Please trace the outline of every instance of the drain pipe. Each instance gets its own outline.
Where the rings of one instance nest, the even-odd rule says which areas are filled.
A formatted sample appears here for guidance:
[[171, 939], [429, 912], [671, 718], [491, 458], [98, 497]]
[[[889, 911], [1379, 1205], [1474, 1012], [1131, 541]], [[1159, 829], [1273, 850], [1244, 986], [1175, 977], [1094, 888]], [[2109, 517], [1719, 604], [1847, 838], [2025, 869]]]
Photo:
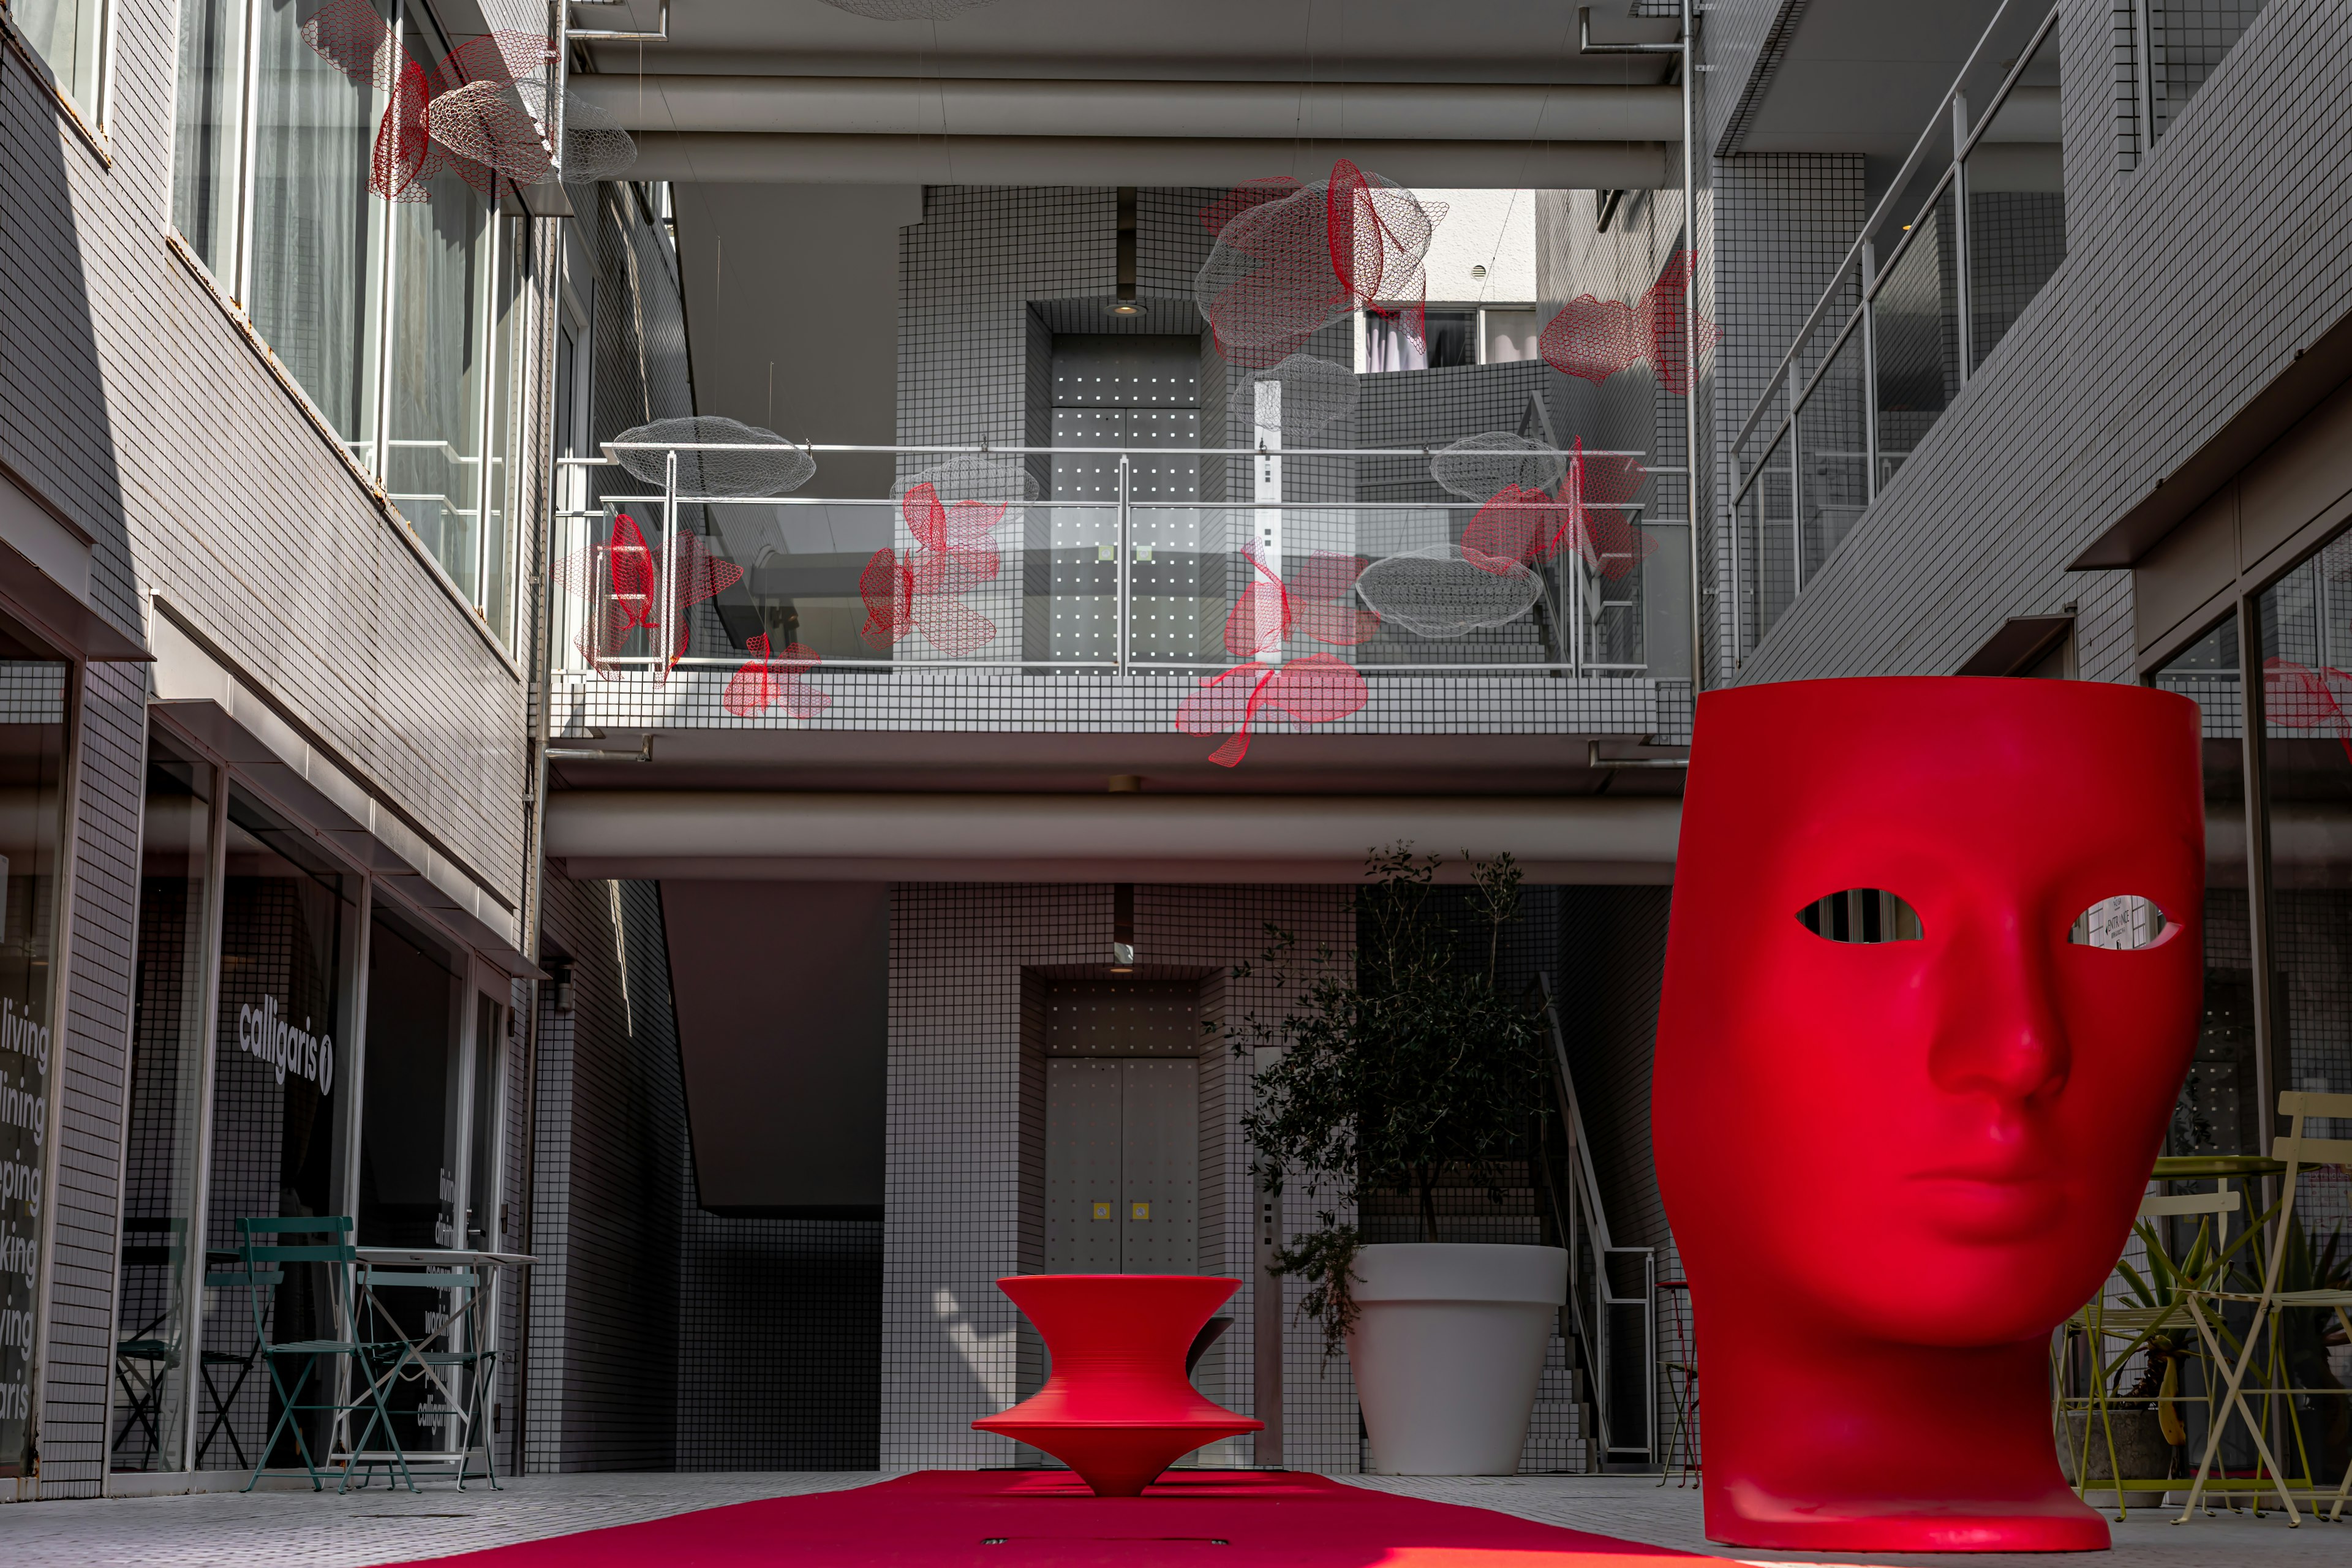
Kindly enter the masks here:
[[1704, 685], [1704, 641], [1698, 530], [1699, 431], [1696, 265], [1698, 257], [1696, 198], [1696, 146], [1697, 132], [1697, 95], [1696, 13], [1694, 0], [1680, 0], [1681, 39], [1672, 44], [1594, 44], [1590, 36], [1590, 5], [1578, 7], [1580, 54], [1660, 54], [1679, 56], [1681, 76], [1683, 219], [1686, 258], [1684, 272], [1684, 405], [1685, 433], [1685, 519], [1690, 553], [1691, 679], [1694, 701]]

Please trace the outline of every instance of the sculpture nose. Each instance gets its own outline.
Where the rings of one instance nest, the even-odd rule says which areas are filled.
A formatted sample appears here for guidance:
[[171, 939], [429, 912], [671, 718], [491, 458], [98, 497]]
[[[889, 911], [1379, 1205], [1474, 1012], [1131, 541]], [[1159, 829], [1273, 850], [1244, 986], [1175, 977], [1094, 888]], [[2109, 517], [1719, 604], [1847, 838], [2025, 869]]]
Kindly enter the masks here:
[[2004, 1104], [2021, 1104], [2049, 1093], [2064, 1083], [2072, 1059], [2055, 996], [2055, 976], [2047, 944], [2018, 910], [1954, 942], [1930, 1066], [1931, 1078], [1941, 1089], [1956, 1095], [1984, 1094]]

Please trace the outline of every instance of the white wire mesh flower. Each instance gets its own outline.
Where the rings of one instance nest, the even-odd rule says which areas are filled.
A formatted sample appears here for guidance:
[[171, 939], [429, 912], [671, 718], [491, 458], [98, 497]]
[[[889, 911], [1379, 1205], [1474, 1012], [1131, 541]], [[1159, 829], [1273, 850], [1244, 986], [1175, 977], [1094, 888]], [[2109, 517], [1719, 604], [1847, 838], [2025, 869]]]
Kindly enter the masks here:
[[1370, 564], [1355, 583], [1356, 595], [1383, 620], [1430, 639], [1458, 638], [1476, 630], [1504, 626], [1525, 615], [1542, 593], [1537, 574], [1523, 563], [1485, 558], [1473, 562], [1457, 544], [1429, 545], [1391, 555]]
[[635, 449], [616, 449], [614, 458], [635, 478], [656, 488], [664, 484], [668, 445], [715, 442], [750, 449], [679, 451], [677, 489], [679, 495], [751, 497], [779, 495], [799, 489], [814, 476], [816, 465], [811, 453], [773, 432], [716, 416], [661, 419], [632, 428], [613, 440], [617, 448], [627, 443]]
[[488, 167], [520, 185], [546, 178], [552, 166], [552, 150], [544, 113], [543, 89], [535, 100], [515, 82], [488, 79], [468, 82], [431, 99], [426, 124], [432, 139], [448, 150]]
[[1454, 494], [1483, 504], [1512, 485], [1529, 491], [1554, 492], [1566, 476], [1566, 458], [1534, 441], [1507, 432], [1487, 432], [1463, 437], [1433, 455], [1430, 473], [1439, 485]]
[[636, 144], [614, 114], [567, 88], [559, 97], [560, 119], [546, 112], [547, 83], [534, 79], [516, 82], [515, 87], [541, 125], [552, 128], [560, 123], [562, 155], [555, 175], [567, 184], [584, 184], [619, 178], [633, 166], [637, 155]]
[[936, 497], [941, 502], [978, 501], [994, 504], [1012, 504], [1038, 499], [1038, 484], [1022, 458], [982, 453], [957, 454], [896, 482], [891, 492], [893, 500], [900, 500], [917, 485], [932, 484]]
[[1352, 414], [1358, 405], [1360, 388], [1356, 374], [1341, 365], [1302, 353], [1297, 352], [1272, 367], [1253, 373], [1250, 384], [1273, 383], [1281, 387], [1282, 431], [1286, 443], [1298, 442]]

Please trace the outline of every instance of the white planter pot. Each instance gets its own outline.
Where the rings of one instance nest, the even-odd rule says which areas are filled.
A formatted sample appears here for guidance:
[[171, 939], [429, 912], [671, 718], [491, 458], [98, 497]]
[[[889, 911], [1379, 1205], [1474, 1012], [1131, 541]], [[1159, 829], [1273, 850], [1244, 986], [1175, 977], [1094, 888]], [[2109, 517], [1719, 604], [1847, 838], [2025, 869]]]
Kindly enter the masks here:
[[1375, 1473], [1408, 1475], [1516, 1474], [1558, 1309], [1566, 1300], [1568, 1254], [1560, 1248], [1514, 1245], [1425, 1243], [1366, 1246], [1359, 1251], [1352, 1275], [1359, 1316], [1347, 1342]]

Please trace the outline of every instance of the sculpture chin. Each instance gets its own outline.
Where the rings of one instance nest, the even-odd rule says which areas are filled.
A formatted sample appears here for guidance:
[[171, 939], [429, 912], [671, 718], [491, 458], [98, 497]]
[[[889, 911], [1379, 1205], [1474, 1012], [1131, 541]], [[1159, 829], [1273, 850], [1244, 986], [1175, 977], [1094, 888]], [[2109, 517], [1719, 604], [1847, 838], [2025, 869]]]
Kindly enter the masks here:
[[2052, 1489], [2032, 1498], [1958, 1502], [1939, 1499], [1796, 1499], [1776, 1496], [1751, 1481], [1735, 1481], [1709, 1492], [1706, 1504], [1706, 1536], [1718, 1543], [1780, 1550], [1826, 1552], [2018, 1552], [2107, 1550], [2112, 1544], [2107, 1521], [2060, 1481], [2053, 1468]]

